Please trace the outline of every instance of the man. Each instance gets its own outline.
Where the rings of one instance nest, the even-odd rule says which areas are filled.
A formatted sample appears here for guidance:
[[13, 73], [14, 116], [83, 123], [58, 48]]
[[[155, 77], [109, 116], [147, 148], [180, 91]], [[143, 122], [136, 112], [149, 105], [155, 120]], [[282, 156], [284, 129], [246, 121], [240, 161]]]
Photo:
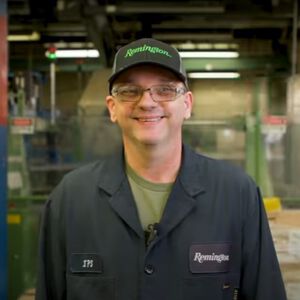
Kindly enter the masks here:
[[76, 170], [67, 175], [51, 195], [45, 209], [42, 227], [37, 295], [37, 299], [157, 300], [232, 299], [261, 300], [285, 300], [286, 296], [264, 209], [258, 189], [253, 181], [238, 168], [197, 154], [182, 143], [182, 124], [192, 113], [193, 95], [188, 89], [186, 76], [178, 51], [166, 44], [153, 39], [140, 39], [122, 48], [116, 54], [112, 75], [109, 80], [110, 95], [105, 99], [111, 120], [119, 125], [122, 134], [123, 148], [111, 157]]

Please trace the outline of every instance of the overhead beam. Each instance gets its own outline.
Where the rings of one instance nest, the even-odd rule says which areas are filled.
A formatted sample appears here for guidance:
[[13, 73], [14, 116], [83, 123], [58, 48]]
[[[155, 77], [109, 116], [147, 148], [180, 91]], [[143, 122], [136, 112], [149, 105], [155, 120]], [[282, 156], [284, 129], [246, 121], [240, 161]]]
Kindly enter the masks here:
[[134, 3], [136, 4], [128, 3], [125, 5], [111, 5], [99, 6], [94, 9], [90, 7], [85, 8], [85, 13], [89, 15], [97, 14], [102, 13], [114, 15], [117, 14], [121, 15], [124, 14], [197, 14], [202, 13], [218, 14], [226, 12], [224, 6], [216, 5], [211, 5], [205, 6], [199, 5], [190, 5], [188, 4], [184, 5], [180, 5], [176, 2], [167, 4], [163, 2], [159, 5], [147, 2]]
[[95, 46], [98, 50], [100, 54], [100, 61], [102, 65], [106, 67], [111, 64], [110, 59], [112, 56], [111, 54], [113, 50], [113, 36], [111, 27], [108, 21], [105, 13], [101, 12], [94, 14], [87, 14], [86, 11], [93, 11], [98, 9], [99, 7], [95, 0], [86, 0], [84, 14], [83, 14], [88, 34]]
[[231, 70], [240, 71], [248, 71], [263, 70], [267, 72], [274, 70], [284, 70], [288, 71], [290, 65], [288, 59], [285, 57], [277, 57], [268, 56], [266, 57], [245, 58], [221, 59], [201, 59], [189, 58], [183, 59], [183, 63], [187, 71], [233, 71]]
[[[100, 54], [100, 58], [99, 58], [102, 65], [107, 66], [108, 62], [108, 59], [104, 41], [105, 31], [105, 27], [107, 26], [105, 18], [101, 16], [97, 16], [95, 21], [95, 18], [89, 19], [85, 19], [88, 35], [98, 50]], [[100, 18], [102, 20], [99, 22]]]
[[160, 40], [169, 41], [179, 41], [183, 40], [186, 41], [190, 40], [195, 41], [223, 41], [232, 40], [233, 38], [233, 34], [231, 33], [191, 33], [193, 32], [179, 33], [178, 32], [170, 33], [154, 32], [152, 36], [152, 37]]
[[290, 19], [263, 19], [252, 17], [254, 18], [249, 18], [249, 16], [244, 18], [233, 18], [221, 16], [223, 18], [218, 20], [214, 18], [199, 18], [196, 20], [192, 19], [188, 19], [184, 23], [184, 18], [174, 21], [164, 21], [157, 24], [153, 24], [152, 27], [155, 30], [173, 30], [177, 28], [184, 29], [221, 29], [249, 29], [262, 28], [285, 28], [290, 25], [291, 21]]

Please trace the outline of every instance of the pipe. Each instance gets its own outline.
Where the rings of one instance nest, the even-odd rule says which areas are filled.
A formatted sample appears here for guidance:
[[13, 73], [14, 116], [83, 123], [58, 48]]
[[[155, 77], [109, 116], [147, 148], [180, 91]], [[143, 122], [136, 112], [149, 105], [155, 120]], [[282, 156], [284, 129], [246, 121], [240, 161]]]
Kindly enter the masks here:
[[56, 87], [55, 66], [55, 62], [51, 62], [50, 67], [50, 92], [51, 110], [51, 117], [50, 121], [51, 125], [55, 125], [56, 121]]
[[292, 76], [296, 74], [297, 72], [297, 42], [298, 22], [298, 0], [294, 0], [293, 15], [293, 24], [292, 43]]

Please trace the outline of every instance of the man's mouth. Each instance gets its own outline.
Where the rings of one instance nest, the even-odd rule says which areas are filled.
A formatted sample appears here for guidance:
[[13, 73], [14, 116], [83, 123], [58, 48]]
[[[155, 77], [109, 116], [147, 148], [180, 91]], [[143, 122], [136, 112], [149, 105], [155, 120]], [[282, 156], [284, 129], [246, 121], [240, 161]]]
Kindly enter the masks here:
[[148, 123], [153, 122], [159, 122], [163, 117], [164, 116], [161, 116], [157, 117], [135, 117], [134, 119], [140, 122], [145, 122], [143, 123], [150, 122]]
[[155, 117], [151, 118], [136, 118], [138, 121], [143, 122], [157, 122], [161, 120], [163, 118], [161, 117]]

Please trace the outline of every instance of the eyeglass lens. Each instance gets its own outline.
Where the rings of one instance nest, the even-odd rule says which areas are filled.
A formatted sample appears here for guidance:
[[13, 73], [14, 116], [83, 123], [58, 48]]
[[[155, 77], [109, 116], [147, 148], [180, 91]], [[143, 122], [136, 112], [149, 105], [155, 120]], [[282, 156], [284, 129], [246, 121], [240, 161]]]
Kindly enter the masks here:
[[129, 86], [123, 86], [119, 87], [112, 91], [113, 95], [117, 97], [122, 101], [138, 101], [142, 96], [145, 91], [149, 92], [151, 97], [154, 101], [171, 101], [175, 99], [178, 95], [183, 93], [185, 89], [181, 88], [177, 88], [173, 86], [167, 85], [158, 85], [150, 87], [151, 88], [143, 89], [142, 87], [136, 86], [131, 86], [127, 85]]

